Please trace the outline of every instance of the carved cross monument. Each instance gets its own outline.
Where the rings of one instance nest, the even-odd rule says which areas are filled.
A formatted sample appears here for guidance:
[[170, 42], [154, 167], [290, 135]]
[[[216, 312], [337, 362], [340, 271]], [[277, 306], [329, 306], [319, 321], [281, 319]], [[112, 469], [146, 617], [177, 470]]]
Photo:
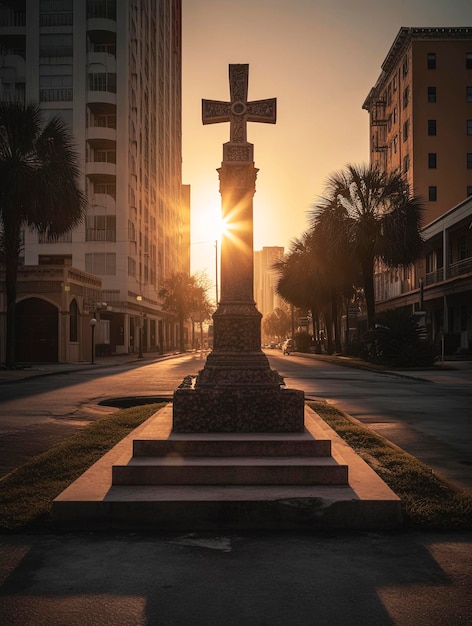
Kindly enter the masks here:
[[222, 213], [227, 229], [221, 239], [221, 298], [214, 316], [214, 345], [204, 367], [197, 376], [194, 387], [177, 389], [174, 394], [173, 415], [173, 432], [301, 432], [304, 427], [304, 396], [302, 391], [281, 388], [283, 382], [277, 372], [271, 369], [267, 358], [261, 349], [261, 315], [257, 310], [253, 295], [253, 201], [257, 172], [253, 160], [253, 145], [247, 142], [247, 122], [276, 123], [276, 99], [263, 100], [248, 102], [248, 64], [229, 65], [230, 102], [202, 100], [202, 124], [230, 122], [230, 142], [223, 144], [223, 161], [219, 172]]

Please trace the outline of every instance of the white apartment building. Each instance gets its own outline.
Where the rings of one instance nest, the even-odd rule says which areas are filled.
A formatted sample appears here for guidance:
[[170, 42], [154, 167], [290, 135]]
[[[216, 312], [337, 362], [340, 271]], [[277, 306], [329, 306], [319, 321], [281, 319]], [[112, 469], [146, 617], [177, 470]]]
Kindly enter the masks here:
[[[74, 345], [58, 349], [58, 360], [80, 360], [87, 356], [88, 339], [83, 334], [92, 315], [98, 311], [97, 343], [116, 353], [138, 350], [140, 346], [147, 350], [168, 349], [178, 345], [178, 325], [163, 310], [157, 294], [162, 281], [174, 271], [190, 271], [189, 246], [189, 192], [181, 187], [181, 0], [21, 0], [0, 3], [0, 99], [23, 99], [39, 103], [45, 117], [59, 114], [70, 124], [83, 167], [83, 185], [88, 198], [87, 220], [61, 241], [53, 243], [39, 239], [35, 232], [25, 232], [24, 266], [69, 266], [98, 277], [102, 285], [101, 300], [72, 294], [64, 307], [73, 307], [88, 323], [79, 325], [79, 333], [73, 333]], [[59, 311], [59, 320], [67, 319], [69, 309]], [[67, 337], [67, 329], [57, 328], [58, 337]]]

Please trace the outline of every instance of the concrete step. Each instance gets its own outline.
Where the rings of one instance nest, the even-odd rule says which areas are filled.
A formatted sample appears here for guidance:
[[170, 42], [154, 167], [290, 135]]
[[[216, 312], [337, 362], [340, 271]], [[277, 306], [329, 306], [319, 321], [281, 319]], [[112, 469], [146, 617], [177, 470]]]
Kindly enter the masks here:
[[200, 457], [240, 457], [244, 456], [251, 457], [285, 457], [298, 456], [329, 457], [331, 453], [331, 440], [286, 439], [273, 437], [269, 439], [256, 439], [248, 436], [239, 438], [235, 437], [230, 440], [226, 440], [219, 437], [200, 439], [187, 438], [160, 440], [133, 440], [133, 456], [137, 457], [166, 456], [170, 455]]
[[112, 469], [112, 485], [130, 485], [344, 485], [348, 484], [348, 466], [339, 464], [332, 457], [232, 457], [228, 458], [218, 457], [134, 457], [125, 465], [114, 465]]

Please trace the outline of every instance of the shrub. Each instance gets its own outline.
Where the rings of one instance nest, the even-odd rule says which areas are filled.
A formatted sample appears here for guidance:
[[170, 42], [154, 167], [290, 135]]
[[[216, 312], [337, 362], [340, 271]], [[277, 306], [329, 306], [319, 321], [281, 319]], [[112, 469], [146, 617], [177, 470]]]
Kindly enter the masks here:
[[376, 328], [369, 332], [367, 338], [370, 345], [369, 360], [374, 362], [396, 367], [428, 366], [433, 364], [438, 354], [436, 346], [426, 338], [426, 328], [419, 326], [413, 315], [400, 309], [391, 309], [379, 314], [376, 318]]

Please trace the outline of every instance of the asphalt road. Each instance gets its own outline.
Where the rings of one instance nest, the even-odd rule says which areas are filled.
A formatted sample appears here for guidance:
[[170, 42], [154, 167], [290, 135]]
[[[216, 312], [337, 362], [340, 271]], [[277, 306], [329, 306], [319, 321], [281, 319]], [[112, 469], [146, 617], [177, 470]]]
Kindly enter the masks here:
[[[307, 398], [318, 398], [332, 403], [428, 464], [431, 468], [459, 485], [472, 490], [472, 368], [462, 371], [447, 371], [440, 376], [427, 372], [429, 379], [421, 379], [422, 372], [410, 372], [408, 377], [339, 366], [325, 361], [296, 355], [284, 356], [279, 350], [267, 350], [271, 366], [284, 377], [287, 386], [304, 390]], [[161, 396], [170, 398], [174, 390], [187, 374], [196, 374], [203, 367], [205, 357], [198, 352], [163, 360], [143, 361], [37, 377], [0, 385], [0, 477], [35, 455], [68, 436], [79, 428], [115, 409], [97, 404], [110, 398], [133, 396]]]

